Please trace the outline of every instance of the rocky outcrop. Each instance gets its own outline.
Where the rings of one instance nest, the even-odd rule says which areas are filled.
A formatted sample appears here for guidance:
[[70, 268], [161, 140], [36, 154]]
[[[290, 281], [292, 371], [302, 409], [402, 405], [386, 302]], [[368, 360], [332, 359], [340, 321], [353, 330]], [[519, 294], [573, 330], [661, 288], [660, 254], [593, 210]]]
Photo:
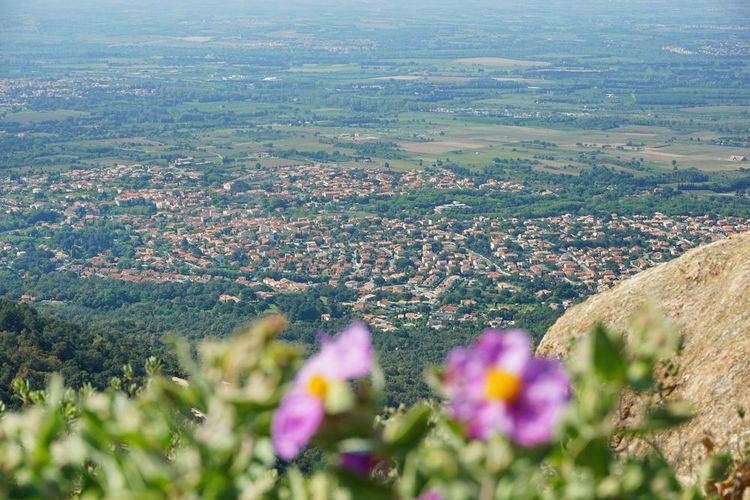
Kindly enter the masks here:
[[[684, 349], [677, 360], [680, 368], [670, 399], [684, 399], [692, 402], [698, 413], [693, 420], [681, 427], [656, 437], [654, 443], [683, 475], [692, 474], [704, 451], [700, 441], [708, 435], [719, 445], [735, 446], [740, 440], [750, 442], [750, 321], [750, 233], [745, 233], [692, 250], [679, 258], [646, 271], [568, 310], [549, 330], [538, 347], [538, 354], [545, 356], [566, 357], [572, 338], [587, 334], [598, 322], [625, 333], [646, 303], [653, 302], [685, 338]], [[628, 451], [637, 452], [646, 444], [632, 442], [627, 444]], [[737, 406], [743, 406], [749, 410], [744, 422], [738, 415]]]

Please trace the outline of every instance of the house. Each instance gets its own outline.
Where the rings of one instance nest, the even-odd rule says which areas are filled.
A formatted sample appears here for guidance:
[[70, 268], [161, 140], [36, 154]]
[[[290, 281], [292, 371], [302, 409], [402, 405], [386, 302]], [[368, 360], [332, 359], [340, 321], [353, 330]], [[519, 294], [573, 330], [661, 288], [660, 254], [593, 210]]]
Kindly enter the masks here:
[[226, 303], [231, 302], [238, 303], [242, 300], [241, 299], [235, 296], [227, 294], [223, 294], [219, 297], [219, 301], [222, 303]]
[[440, 308], [437, 312], [433, 313], [432, 318], [442, 321], [451, 321], [455, 320], [458, 310], [458, 306], [453, 306], [447, 305]]

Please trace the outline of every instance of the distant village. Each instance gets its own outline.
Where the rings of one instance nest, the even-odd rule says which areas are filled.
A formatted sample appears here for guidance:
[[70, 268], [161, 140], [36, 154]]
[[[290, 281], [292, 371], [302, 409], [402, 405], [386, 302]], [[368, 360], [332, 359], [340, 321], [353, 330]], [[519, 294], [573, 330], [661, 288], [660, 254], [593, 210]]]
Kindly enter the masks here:
[[[647, 216], [582, 216], [569, 214], [529, 219], [466, 215], [472, 207], [458, 201], [436, 205], [426, 216], [408, 212], [398, 218], [352, 211], [352, 201], [366, 197], [384, 199], [417, 189], [458, 190], [467, 188], [520, 194], [529, 190], [523, 183], [490, 181], [480, 186], [445, 169], [394, 173], [384, 169], [356, 170], [325, 164], [300, 164], [243, 171], [219, 185], [206, 184], [191, 158], [179, 158], [169, 166], [125, 165], [0, 179], [0, 212], [15, 217], [41, 212], [53, 214], [34, 223], [42, 249], [48, 252], [56, 269], [75, 272], [83, 279], [94, 277], [140, 283], [231, 281], [253, 289], [259, 297], [303, 291], [320, 283], [355, 290], [357, 299], [346, 305], [381, 330], [394, 330], [394, 321], [426, 321], [437, 329], [449, 322], [491, 318], [502, 325], [504, 303], [479, 304], [470, 297], [450, 297], [450, 291], [459, 285], [489, 287], [510, 304], [521, 288], [552, 309], [569, 307], [576, 298], [556, 299], [555, 287], [563, 283], [587, 293], [599, 292], [636, 273], [681, 254], [691, 248], [750, 229], [749, 219], [717, 216], [671, 217], [658, 213]], [[56, 244], [54, 234], [100, 227], [104, 222], [110, 225], [115, 243], [91, 256]], [[0, 232], [0, 265], [12, 267], [25, 252], [16, 245], [13, 231]], [[216, 299], [222, 302], [239, 302], [242, 298], [226, 293]]]

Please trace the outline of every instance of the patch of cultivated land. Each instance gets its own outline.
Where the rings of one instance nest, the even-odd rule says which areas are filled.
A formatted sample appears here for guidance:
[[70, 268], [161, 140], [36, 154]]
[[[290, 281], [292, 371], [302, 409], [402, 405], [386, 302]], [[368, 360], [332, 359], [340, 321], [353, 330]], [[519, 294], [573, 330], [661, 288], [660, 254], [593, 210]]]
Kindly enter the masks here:
[[682, 108], [682, 111], [692, 113], [750, 113], [750, 106], [734, 105], [717, 105], [713, 106], [705, 106]]
[[611, 132], [620, 133], [631, 136], [656, 137], [664, 137], [665, 139], [675, 135], [675, 132], [666, 127], [639, 125], [627, 125], [611, 129]]
[[88, 113], [74, 110], [35, 111], [31, 110], [24, 110], [8, 114], [0, 120], [25, 124], [32, 123], [36, 123], [48, 121], [57, 121], [69, 118], [76, 117], [88, 116]]
[[[383, 81], [421, 81], [435, 83], [455, 84], [466, 83], [477, 79], [475, 77], [456, 75], [394, 75], [369, 78], [370, 80]], [[495, 80], [522, 81], [526, 81], [519, 78], [512, 78], [502, 79], [498, 78]]]
[[422, 79], [425, 77], [418, 75], [392, 75], [394, 76], [390, 76], [376, 77], [371, 80], [385, 80], [406, 81], [413, 81]]
[[[464, 120], [436, 119], [432, 118], [429, 128], [422, 129], [422, 135], [434, 138], [429, 142], [406, 141], [395, 139], [404, 151], [434, 159], [444, 159], [444, 155], [454, 156], [467, 167], [482, 166], [496, 157], [520, 158], [539, 153], [555, 156], [566, 165], [575, 162], [574, 155], [584, 151], [600, 151], [604, 158], [610, 158], [614, 163], [633, 158], [641, 158], [661, 168], [671, 169], [671, 161], [676, 160], [679, 168], [695, 168], [707, 171], [729, 171], [748, 166], [747, 162], [730, 161], [730, 157], [734, 155], [750, 157], [750, 150], [746, 148], [731, 148], [712, 145], [706, 140], [700, 143], [688, 142], [686, 137], [674, 144], [665, 143], [668, 138], [681, 135], [665, 127], [639, 126], [630, 126], [609, 130], [557, 129], [538, 127], [480, 124]], [[536, 147], [526, 142], [536, 140], [552, 143], [558, 147]], [[632, 140], [637, 146], [627, 146]], [[551, 164], [547, 167], [557, 167]]]
[[437, 141], [433, 142], [407, 142], [401, 143], [401, 147], [407, 151], [416, 153], [433, 154], [438, 154], [467, 149], [480, 149], [487, 146], [484, 145], [473, 143], [453, 141]]
[[455, 62], [463, 64], [480, 65], [490, 67], [533, 67], [550, 66], [548, 62], [524, 60], [520, 60], [498, 57], [475, 57], [473, 58], [466, 58], [456, 59]]
[[667, 159], [678, 159], [685, 158], [685, 155], [681, 154], [665, 152], [666, 151], [657, 151], [650, 148], [646, 148], [645, 150], [637, 152], [643, 157], [651, 159], [655, 158], [660, 159], [666, 158]]
[[287, 71], [294, 73], [331, 73], [351, 71], [353, 72], [360, 70], [360, 66], [352, 63], [353, 64], [332, 64], [328, 65], [316, 64], [303, 64], [303, 65], [291, 68]]

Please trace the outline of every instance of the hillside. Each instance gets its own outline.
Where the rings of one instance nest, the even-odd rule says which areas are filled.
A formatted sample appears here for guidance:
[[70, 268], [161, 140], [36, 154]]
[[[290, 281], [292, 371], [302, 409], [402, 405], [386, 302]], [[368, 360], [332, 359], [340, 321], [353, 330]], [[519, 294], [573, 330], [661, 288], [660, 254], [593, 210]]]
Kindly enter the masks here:
[[[656, 437], [654, 442], [682, 474], [696, 464], [702, 450], [700, 440], [709, 434], [718, 444], [732, 444], [742, 437], [747, 438], [747, 424], [743, 432], [737, 410], [738, 405], [750, 408], [750, 275], [750, 233], [744, 233], [694, 250], [675, 260], [648, 270], [572, 308], [550, 328], [538, 348], [538, 355], [565, 357], [571, 339], [589, 331], [598, 322], [624, 332], [646, 301], [654, 301], [684, 337], [684, 349], [677, 359], [680, 369], [675, 381], [675, 387], [669, 398], [690, 400], [695, 406], [698, 414], [691, 422], [680, 428]], [[636, 452], [646, 445], [641, 442], [628, 442], [621, 445]], [[633, 402], [624, 399], [621, 408], [630, 410]], [[632, 415], [631, 411], [621, 411], [621, 415]]]
[[[15, 378], [27, 380], [33, 388], [43, 388], [50, 374], [61, 373], [70, 387], [79, 387], [85, 383], [90, 383], [99, 388], [105, 387], [112, 376], [120, 376], [123, 363], [141, 358], [122, 344], [70, 323], [44, 316], [27, 304], [0, 299], [0, 401], [13, 404], [11, 385]], [[134, 363], [136, 369], [141, 368]]]

